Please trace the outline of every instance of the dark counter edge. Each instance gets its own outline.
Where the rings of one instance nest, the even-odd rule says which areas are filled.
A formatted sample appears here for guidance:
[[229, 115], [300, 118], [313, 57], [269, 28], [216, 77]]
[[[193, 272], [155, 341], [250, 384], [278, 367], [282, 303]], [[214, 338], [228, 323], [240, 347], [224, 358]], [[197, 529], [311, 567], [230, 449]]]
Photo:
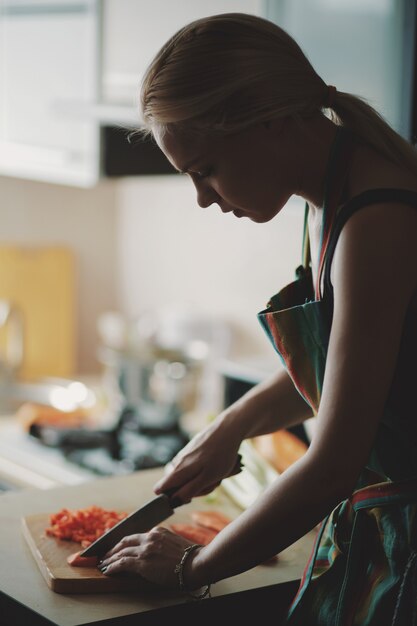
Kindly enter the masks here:
[[[225, 615], [233, 615], [233, 623], [237, 623], [241, 626], [246, 624], [254, 626], [268, 616], [269, 620], [273, 617], [273, 623], [279, 626], [279, 620], [283, 618], [287, 609], [298, 589], [300, 581], [296, 580], [269, 586], [198, 601], [191, 600], [186, 603], [110, 619], [84, 623], [76, 626], [160, 626], [166, 624], [179, 623], [183, 626], [214, 626], [214, 620], [224, 619]], [[20, 626], [25, 623], [34, 626], [60, 626], [28, 608], [4, 593], [0, 592], [0, 609], [1, 623], [8, 626]]]

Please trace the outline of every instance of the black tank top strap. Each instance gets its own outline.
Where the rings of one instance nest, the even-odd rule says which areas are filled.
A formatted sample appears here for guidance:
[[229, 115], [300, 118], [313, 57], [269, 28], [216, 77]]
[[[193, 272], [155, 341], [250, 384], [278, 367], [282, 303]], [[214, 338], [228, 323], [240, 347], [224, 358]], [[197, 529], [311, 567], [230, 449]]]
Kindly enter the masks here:
[[326, 305], [326, 309], [331, 320], [333, 310], [333, 289], [330, 277], [332, 263], [338, 239], [341, 232], [347, 221], [359, 210], [372, 204], [392, 202], [408, 204], [417, 208], [417, 192], [409, 190], [396, 188], [379, 188], [368, 190], [354, 197], [344, 204], [338, 212], [332, 231], [326, 251], [324, 266], [323, 284], [324, 288], [324, 295], [323, 299]]

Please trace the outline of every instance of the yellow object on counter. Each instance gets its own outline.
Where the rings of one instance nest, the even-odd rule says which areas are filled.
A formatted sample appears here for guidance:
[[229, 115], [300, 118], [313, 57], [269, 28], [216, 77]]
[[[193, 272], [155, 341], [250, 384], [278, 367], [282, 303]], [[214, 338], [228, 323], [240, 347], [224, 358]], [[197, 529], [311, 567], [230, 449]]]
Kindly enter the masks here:
[[[20, 309], [23, 317], [24, 347], [22, 365], [18, 372], [19, 378], [28, 379], [46, 376], [69, 377], [73, 375], [75, 368], [76, 353], [75, 268], [74, 258], [71, 249], [59, 246], [24, 246], [0, 245], [0, 299], [7, 300]], [[0, 353], [6, 340], [0, 336]]]

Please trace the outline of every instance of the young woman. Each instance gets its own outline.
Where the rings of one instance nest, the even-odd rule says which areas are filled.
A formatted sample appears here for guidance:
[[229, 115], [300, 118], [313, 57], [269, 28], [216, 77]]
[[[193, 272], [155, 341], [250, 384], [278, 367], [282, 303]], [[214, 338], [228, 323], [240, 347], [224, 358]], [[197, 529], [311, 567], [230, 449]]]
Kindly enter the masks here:
[[267, 308], [258, 316], [287, 369], [249, 392], [198, 435], [175, 458], [170, 472], [154, 487], [157, 494], [174, 488], [174, 497], [184, 502], [213, 490], [234, 468], [241, 440], [300, 423], [317, 414], [317, 429], [307, 453], [276, 480], [258, 499], [206, 547], [196, 546], [162, 528], [126, 538], [105, 557], [102, 567], [109, 576], [131, 571], [159, 584], [204, 595], [200, 588], [249, 569], [277, 554], [322, 521], [313, 554], [284, 623], [293, 624], [417, 624], [417, 413], [414, 389], [417, 377], [417, 156], [412, 146], [394, 132], [363, 99], [324, 84], [294, 40], [276, 25], [252, 15], [223, 14], [199, 20], [184, 27], [165, 44], [147, 71], [142, 87], [141, 102], [144, 123], [172, 164], [192, 179], [201, 208], [217, 205], [221, 210], [260, 223], [274, 219], [294, 193], [306, 200], [304, 255], [294, 282], [272, 298]]

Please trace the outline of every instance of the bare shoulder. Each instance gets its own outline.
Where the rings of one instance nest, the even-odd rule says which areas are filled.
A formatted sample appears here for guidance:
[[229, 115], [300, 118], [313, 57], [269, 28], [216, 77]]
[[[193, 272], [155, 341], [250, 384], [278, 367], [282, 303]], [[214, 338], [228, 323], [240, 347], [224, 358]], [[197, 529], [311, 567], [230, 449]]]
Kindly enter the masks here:
[[[342, 232], [343, 238], [351, 243], [365, 241], [371, 252], [375, 251], [378, 246], [385, 243], [389, 250], [400, 244], [403, 250], [406, 243], [412, 243], [417, 240], [417, 189], [415, 189], [416, 201], [414, 205], [402, 202], [389, 202], [373, 203], [357, 211], [347, 222]], [[407, 250], [411, 253], [417, 252], [411, 245]]]
[[417, 291], [417, 206], [397, 202], [395, 203], [378, 203], [362, 208], [349, 219], [343, 228], [337, 243], [331, 276], [335, 290], [344, 290], [344, 286], [366, 299], [371, 296], [378, 299], [377, 290], [381, 291], [380, 298], [386, 298], [388, 293], [402, 293], [405, 300]]

